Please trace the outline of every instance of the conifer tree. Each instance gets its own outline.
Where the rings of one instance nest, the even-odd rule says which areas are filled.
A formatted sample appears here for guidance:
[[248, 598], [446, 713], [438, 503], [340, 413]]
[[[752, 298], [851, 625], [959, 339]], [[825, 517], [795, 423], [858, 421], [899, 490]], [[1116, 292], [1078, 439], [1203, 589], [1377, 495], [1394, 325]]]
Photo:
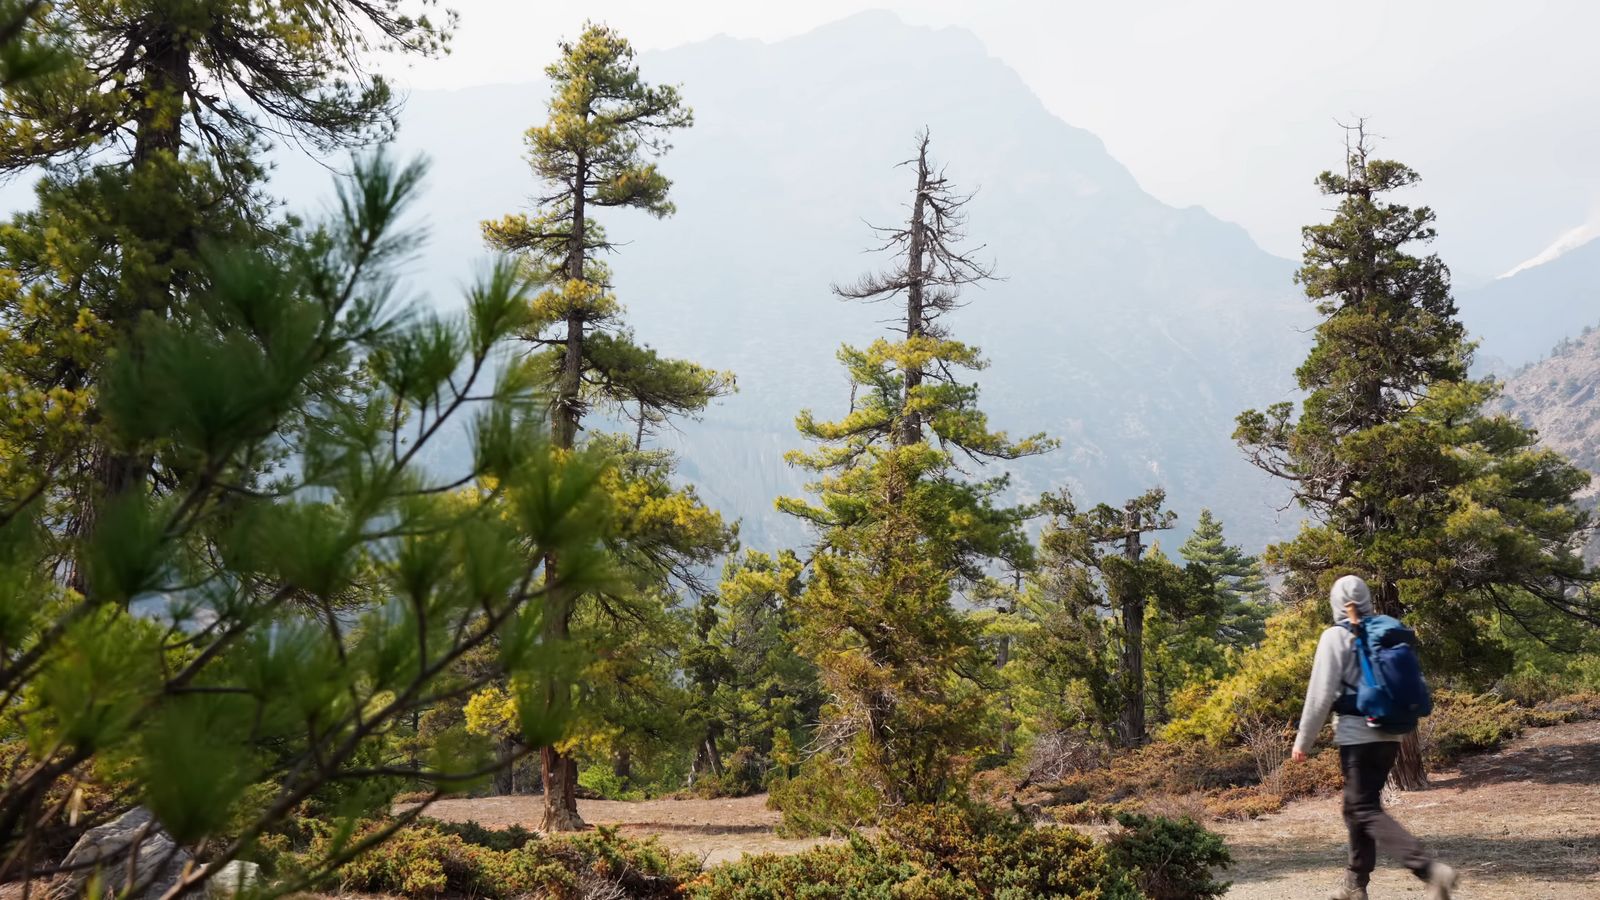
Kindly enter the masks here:
[[721, 793], [746, 793], [759, 789], [784, 748], [806, 744], [821, 703], [814, 666], [799, 654], [793, 636], [800, 623], [793, 604], [801, 586], [802, 563], [791, 552], [773, 556], [753, 550], [726, 562], [718, 592], [704, 597], [697, 615], [697, 640], [684, 658], [685, 672], [697, 696], [690, 715], [696, 736], [692, 781], [698, 785], [708, 780]]
[[1238, 649], [1256, 645], [1265, 636], [1265, 619], [1270, 615], [1270, 593], [1257, 558], [1246, 554], [1240, 547], [1227, 543], [1222, 524], [1208, 509], [1202, 509], [1191, 534], [1179, 548], [1179, 556], [1188, 564], [1209, 573], [1212, 588], [1217, 593], [1219, 613], [1215, 636], [1224, 645]]
[[[1292, 592], [1301, 597], [1323, 594], [1330, 579], [1351, 571], [1367, 577], [1380, 612], [1406, 616], [1419, 630], [1430, 669], [1484, 679], [1504, 668], [1491, 636], [1496, 619], [1538, 632], [1550, 616], [1600, 625], [1600, 601], [1579, 554], [1590, 524], [1574, 500], [1589, 478], [1554, 452], [1538, 448], [1535, 433], [1506, 417], [1484, 412], [1499, 386], [1468, 377], [1472, 353], [1451, 296], [1448, 270], [1436, 255], [1414, 255], [1413, 249], [1434, 239], [1433, 211], [1392, 202], [1385, 195], [1417, 184], [1418, 174], [1400, 163], [1372, 158], [1366, 134], [1354, 127], [1343, 173], [1324, 172], [1316, 183], [1339, 203], [1330, 222], [1304, 228], [1305, 258], [1296, 278], [1323, 317], [1313, 348], [1296, 376], [1306, 395], [1297, 418], [1290, 402], [1240, 415], [1236, 438], [1256, 465], [1288, 483], [1301, 506], [1314, 516], [1295, 539], [1269, 549], [1268, 561], [1290, 573]], [[1403, 787], [1419, 786], [1424, 779], [1414, 741], [1408, 741], [1395, 777]]]
[[[611, 288], [608, 268], [598, 255], [615, 249], [594, 214], [601, 209], [634, 209], [660, 218], [672, 214], [668, 181], [652, 161], [668, 149], [671, 132], [692, 125], [692, 115], [673, 86], [652, 86], [641, 80], [631, 45], [612, 29], [590, 23], [576, 41], [561, 44], [561, 57], [546, 69], [552, 84], [548, 121], [527, 131], [530, 164], [545, 189], [533, 214], [514, 214], [482, 226], [490, 246], [519, 255], [528, 274], [546, 287], [535, 300], [525, 338], [536, 348], [530, 365], [550, 392], [553, 443], [560, 452], [579, 446], [579, 434], [591, 409], [636, 419], [635, 446], [649, 427], [672, 416], [693, 415], [731, 388], [731, 377], [688, 362], [664, 358], [637, 341], [621, 321], [621, 307]], [[619, 524], [616, 535], [632, 561], [646, 563], [656, 575], [683, 574], [688, 566], [726, 548], [730, 539], [718, 522], [713, 539], [702, 528], [690, 531], [710, 542], [689, 547], [628, 540], [629, 525]], [[576, 807], [577, 760], [553, 745], [543, 749], [546, 831], [583, 828]], [[562, 597], [548, 624], [555, 638], [567, 636], [579, 597]], [[545, 559], [548, 576], [558, 577], [560, 561]], [[568, 701], [552, 694], [550, 702], [558, 706]], [[680, 497], [698, 507], [691, 492]], [[571, 689], [555, 684], [556, 695]]]
[[[1051, 524], [1041, 539], [1043, 588], [1054, 593], [1046, 605], [1061, 609], [1068, 630], [1063, 634], [1084, 633], [1090, 645], [1115, 650], [1114, 674], [1100, 674], [1099, 669], [1107, 661], [1090, 652], [1074, 664], [1074, 673], [1090, 682], [1092, 695], [1108, 724], [1114, 721], [1117, 741], [1126, 748], [1146, 741], [1146, 676], [1145, 625], [1152, 606], [1165, 610], [1174, 618], [1187, 619], [1204, 609], [1211, 599], [1197, 589], [1195, 570], [1181, 570], [1162, 554], [1145, 552], [1144, 535], [1171, 527], [1176, 515], [1164, 508], [1165, 492], [1155, 488], [1117, 508], [1103, 504], [1082, 512], [1064, 492], [1046, 498], [1043, 505], [1052, 514]], [[1088, 634], [1106, 626], [1112, 629], [1103, 638]], [[1113, 614], [1110, 623], [1100, 621], [1100, 608]], [[1051, 648], [1045, 652], [1071, 655], [1072, 649]]]
[[[208, 866], [186, 866], [171, 896], [197, 891], [228, 861], [259, 852], [261, 840], [309, 801], [339, 800], [337, 829], [390, 810], [395, 789], [409, 781], [433, 797], [471, 787], [499, 766], [490, 748], [461, 729], [445, 729], [423, 748], [396, 739], [425, 710], [462, 699], [486, 681], [458, 664], [490, 647], [520, 693], [538, 694], [569, 657], [539, 629], [544, 595], [536, 561], [547, 550], [562, 554], [566, 587], [585, 588], [598, 581], [599, 465], [582, 458], [557, 467], [541, 443], [534, 388], [496, 363], [526, 318], [530, 291], [511, 264], [498, 265], [470, 292], [460, 321], [405, 311], [392, 297], [393, 269], [416, 243], [394, 225], [420, 184], [421, 170], [376, 158], [360, 161], [331, 221], [277, 242], [211, 248], [197, 263], [203, 273], [181, 319], [145, 319], [136, 341], [115, 344], [96, 398], [106, 436], [121, 446], [158, 446], [173, 483], [127, 491], [107, 506], [91, 534], [65, 538], [90, 590], [77, 594], [40, 570], [36, 555], [50, 524], [24, 506], [0, 530], [0, 735], [19, 756], [0, 793], [0, 881], [52, 875], [56, 860], [38, 855], [58, 841], [80, 787], [115, 797], [112, 815], [141, 802], [180, 847], [206, 850]], [[329, 843], [277, 889], [302, 891], [393, 831]], [[441, 434], [472, 418], [470, 462], [457, 472], [433, 472], [420, 465]], [[519, 725], [536, 742], [559, 730], [560, 714], [529, 703]], [[482, 502], [461, 502], [456, 488], [475, 482], [488, 487]], [[61, 872], [77, 892], [91, 872]]]
[[[0, 238], [0, 325], [0, 367], [10, 374], [3, 390], [37, 412], [19, 437], [41, 449], [25, 467], [23, 495], [48, 482], [59, 534], [88, 535], [102, 507], [123, 491], [154, 484], [159, 490], [185, 477], [165, 470], [151, 448], [110, 446], [99, 430], [93, 395], [112, 346], [133, 340], [143, 319], [182, 316], [185, 297], [203, 288], [202, 241], [237, 242], [242, 232], [271, 226], [273, 216], [262, 189], [261, 153], [269, 135], [328, 149], [364, 144], [391, 132], [396, 101], [386, 83], [367, 68], [368, 54], [383, 48], [427, 55], [443, 49], [454, 17], [428, 18], [432, 0], [290, 0], [191, 2], [160, 0], [64, 0], [13, 4], [0, 12], [0, 21], [24, 27], [24, 38], [0, 65], [10, 71], [0, 107], [0, 175], [49, 169], [38, 187], [39, 206]], [[88, 588], [77, 560], [65, 559], [68, 579], [78, 591]]]
[[849, 756], [888, 804], [939, 799], [956, 784], [955, 756], [975, 745], [981, 700], [975, 686], [983, 671], [975, 624], [952, 607], [953, 590], [982, 580], [985, 564], [1015, 547], [1026, 510], [999, 504], [1006, 476], [970, 480], [957, 468], [956, 453], [975, 460], [1013, 459], [1047, 450], [1050, 442], [1038, 435], [1015, 441], [992, 429], [977, 405], [977, 387], [960, 380], [962, 372], [983, 368], [977, 349], [951, 338], [945, 317], [961, 303], [960, 290], [991, 277], [988, 268], [962, 247], [965, 197], [928, 160], [929, 138], [922, 133], [912, 161], [915, 180], [906, 224], [879, 230], [894, 259], [889, 269], [835, 290], [844, 299], [897, 303], [896, 340], [878, 339], [864, 349], [845, 346], [839, 354], [852, 382], [854, 403], [845, 419], [821, 422], [807, 410], [796, 421], [801, 434], [821, 444], [815, 451], [790, 453], [791, 462], [818, 473], [815, 503], [784, 497], [778, 507], [813, 523], [820, 534], [813, 575], [801, 597], [803, 646], [822, 674], [829, 701], [824, 713], [823, 748]]

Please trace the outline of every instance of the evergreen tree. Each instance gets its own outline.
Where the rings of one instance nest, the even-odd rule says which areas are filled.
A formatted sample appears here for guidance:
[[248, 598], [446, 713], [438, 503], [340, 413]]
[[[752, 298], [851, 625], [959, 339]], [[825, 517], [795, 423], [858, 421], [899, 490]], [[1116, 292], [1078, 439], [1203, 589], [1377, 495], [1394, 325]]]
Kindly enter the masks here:
[[1211, 586], [1218, 596], [1219, 618], [1214, 636], [1227, 647], [1241, 649], [1259, 644], [1265, 633], [1265, 620], [1272, 612], [1270, 593], [1257, 558], [1244, 553], [1239, 546], [1227, 544], [1221, 521], [1215, 518], [1209, 509], [1202, 509], [1192, 533], [1179, 548], [1179, 556], [1188, 564], [1209, 573]]
[[759, 789], [785, 749], [806, 743], [821, 704], [815, 667], [798, 652], [793, 635], [799, 624], [793, 602], [799, 591], [802, 567], [797, 557], [788, 552], [775, 556], [748, 550], [743, 555], [726, 563], [718, 593], [704, 597], [696, 618], [697, 640], [685, 658], [685, 670], [696, 696], [690, 717], [696, 736], [693, 776], [695, 783], [709, 782], [719, 793], [746, 793]]
[[[1297, 277], [1322, 316], [1313, 349], [1296, 376], [1306, 396], [1297, 419], [1289, 402], [1240, 415], [1236, 439], [1259, 467], [1290, 484], [1298, 501], [1314, 518], [1295, 539], [1269, 549], [1268, 561], [1288, 572], [1294, 595], [1321, 595], [1336, 576], [1352, 571], [1368, 578], [1379, 612], [1406, 616], [1420, 631], [1430, 669], [1484, 679], [1504, 670], [1505, 660], [1490, 637], [1496, 616], [1535, 630], [1551, 615], [1600, 625], [1600, 604], [1579, 554], [1590, 523], [1574, 500], [1589, 478], [1554, 452], [1538, 448], [1535, 433], [1508, 418], [1483, 411], [1499, 388], [1493, 381], [1468, 378], [1471, 352], [1450, 293], [1449, 272], [1436, 255], [1414, 256], [1410, 248], [1433, 240], [1433, 211], [1390, 202], [1384, 195], [1417, 183], [1417, 173], [1399, 163], [1371, 158], [1364, 132], [1356, 127], [1343, 174], [1324, 172], [1317, 185], [1339, 203], [1330, 222], [1304, 228], [1305, 258]], [[1408, 740], [1396, 778], [1405, 787], [1423, 782], [1420, 756]]]
[[1114, 726], [1117, 742], [1128, 748], [1146, 741], [1146, 623], [1152, 609], [1165, 611], [1169, 619], [1184, 621], [1203, 614], [1214, 604], [1214, 596], [1199, 582], [1202, 577], [1193, 569], [1180, 569], [1161, 553], [1145, 554], [1144, 534], [1170, 528], [1176, 515], [1164, 509], [1165, 491], [1154, 489], [1118, 508], [1103, 504], [1082, 512], [1064, 492], [1046, 498], [1043, 505], [1051, 514], [1051, 523], [1041, 538], [1040, 596], [1033, 602], [1053, 625], [1041, 638], [1083, 642], [1084, 652], [1076, 659], [1071, 645], [1034, 646], [1033, 652], [1047, 654], [1065, 669], [1065, 678], [1084, 680], [1105, 725]]
[[[576, 447], [586, 414], [592, 409], [635, 418], [634, 450], [651, 426], [675, 415], [694, 415], [731, 388], [731, 377], [685, 361], [664, 358], [636, 340], [621, 320], [621, 307], [611, 290], [609, 270], [597, 254], [613, 250], [593, 212], [602, 209], [637, 209], [661, 218], [674, 210], [668, 198], [670, 183], [651, 160], [667, 150], [670, 133], [693, 123], [674, 86], [650, 86], [641, 79], [630, 44], [610, 28], [590, 24], [577, 41], [561, 44], [561, 57], [546, 69], [553, 85], [547, 122], [526, 132], [532, 170], [547, 189], [534, 213], [511, 215], [482, 227], [491, 247], [518, 254], [528, 274], [546, 287], [535, 299], [525, 337], [536, 349], [529, 365], [550, 394], [553, 443], [561, 452]], [[613, 544], [627, 563], [642, 563], [649, 578], [684, 574], [728, 547], [732, 537], [721, 526], [661, 532], [659, 521], [636, 525], [618, 521]], [[584, 826], [576, 808], [577, 761], [558, 746], [543, 749], [546, 830], [574, 830]], [[558, 597], [557, 609], [547, 620], [553, 639], [569, 635], [580, 597]], [[551, 705], [566, 705], [570, 686], [552, 685]], [[699, 510], [691, 514], [703, 521], [708, 515], [690, 493], [677, 495]], [[614, 485], [614, 493], [650, 489], [627, 482]], [[559, 575], [559, 559], [545, 559], [548, 578]], [[662, 540], [629, 537], [637, 529], [649, 530]]]
[[784, 497], [778, 507], [813, 523], [820, 532], [813, 577], [802, 595], [802, 645], [819, 668], [829, 700], [824, 712], [823, 748], [848, 755], [888, 804], [939, 799], [956, 783], [955, 757], [975, 746], [981, 700], [975, 688], [984, 671], [975, 624], [952, 607], [953, 590], [982, 580], [985, 564], [1015, 547], [1027, 510], [998, 504], [1006, 476], [970, 480], [957, 468], [955, 453], [977, 460], [1010, 459], [1041, 452], [1050, 445], [1041, 435], [1014, 441], [991, 428], [977, 405], [977, 387], [959, 380], [959, 372], [983, 368], [977, 349], [950, 338], [944, 317], [960, 304], [960, 289], [990, 277], [988, 269], [961, 247], [966, 199], [929, 163], [927, 134], [920, 136], [907, 224], [879, 230], [894, 255], [891, 268], [834, 291], [845, 299], [903, 303], [896, 325], [903, 338], [839, 351], [853, 385], [853, 408], [843, 420], [823, 423], [804, 411], [796, 422], [802, 434], [822, 445], [816, 451], [791, 453], [790, 461], [818, 473], [815, 503]]
[[[486, 682], [459, 664], [491, 646], [518, 692], [538, 694], [570, 657], [539, 630], [545, 595], [536, 560], [551, 550], [566, 560], [563, 586], [579, 590], [598, 580], [599, 466], [578, 457], [559, 467], [542, 447], [533, 387], [496, 363], [527, 317], [529, 291], [510, 264], [497, 265], [469, 294], [461, 322], [398, 309], [391, 295], [392, 269], [416, 242], [393, 227], [420, 182], [421, 168], [398, 168], [380, 157], [359, 162], [332, 221], [279, 243], [214, 248], [196, 262], [203, 272], [181, 318], [147, 318], [134, 342], [119, 343], [104, 366], [97, 404], [104, 434], [118, 446], [159, 447], [172, 483], [125, 492], [106, 507], [91, 534], [64, 538], [90, 589], [79, 595], [40, 570], [36, 555], [50, 524], [25, 506], [0, 531], [0, 731], [17, 763], [0, 794], [1, 880], [53, 874], [38, 852], [59, 842], [61, 811], [80, 785], [147, 807], [181, 847], [206, 849], [209, 865], [185, 868], [174, 895], [199, 890], [224, 863], [248, 854], [308, 802], [321, 802], [344, 826], [390, 810], [395, 789], [414, 784], [431, 798], [472, 786], [499, 766], [490, 747], [460, 729], [445, 728], [424, 748], [400, 739], [423, 711], [460, 700]], [[387, 835], [329, 843], [279, 889], [300, 891]], [[453, 473], [428, 472], [420, 463], [441, 435], [472, 418], [470, 465]], [[536, 742], [559, 730], [560, 714], [529, 703], [519, 725]], [[454, 489], [476, 481], [491, 486], [483, 502], [460, 502]]]
[[[237, 242], [241, 232], [272, 224], [259, 160], [267, 136], [281, 136], [325, 149], [363, 144], [391, 133], [395, 103], [387, 84], [365, 67], [368, 54], [382, 48], [427, 55], [443, 49], [453, 17], [435, 23], [423, 14], [432, 1], [374, 0], [216, 0], [65, 0], [0, 7], [0, 22], [24, 29], [0, 65], [10, 72], [0, 106], [0, 175], [48, 169], [38, 188], [40, 206], [0, 237], [0, 304], [0, 368], [9, 374], [3, 390], [34, 413], [4, 440], [38, 449], [16, 472], [22, 498], [48, 484], [56, 535], [90, 534], [100, 510], [121, 492], [153, 485], [162, 490], [186, 476], [168, 472], [152, 447], [113, 447], [101, 431], [94, 396], [113, 345], [129, 346], [144, 318], [185, 317], [185, 297], [203, 289], [202, 241]], [[80, 591], [89, 589], [78, 560], [65, 558], [68, 581]]]

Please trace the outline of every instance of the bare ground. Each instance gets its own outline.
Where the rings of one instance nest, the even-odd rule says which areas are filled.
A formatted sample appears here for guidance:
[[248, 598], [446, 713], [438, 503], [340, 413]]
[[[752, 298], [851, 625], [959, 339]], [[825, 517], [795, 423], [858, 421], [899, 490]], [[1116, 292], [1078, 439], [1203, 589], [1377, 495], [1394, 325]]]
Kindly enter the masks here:
[[[1466, 759], [1458, 771], [1436, 774], [1431, 790], [1401, 795], [1390, 803], [1391, 812], [1464, 876], [1458, 896], [1466, 900], [1575, 900], [1600, 897], [1600, 723], [1591, 722], [1532, 730], [1499, 752]], [[1344, 838], [1337, 797], [1294, 803], [1281, 814], [1254, 821], [1213, 826], [1226, 835], [1238, 864], [1230, 874], [1236, 885], [1228, 897], [1249, 900], [1321, 900], [1338, 879], [1344, 860]], [[1422, 897], [1422, 885], [1402, 869], [1382, 863], [1373, 880], [1373, 897]]]
[[[1463, 872], [1462, 900], [1600, 900], [1600, 723], [1590, 722], [1533, 730], [1498, 752], [1469, 759], [1458, 770], [1436, 774], [1432, 790], [1394, 797], [1390, 809], [1440, 856]], [[1226, 837], [1238, 863], [1228, 875], [1236, 883], [1228, 897], [1243, 900], [1322, 900], [1341, 873], [1344, 857], [1343, 830], [1337, 797], [1297, 802], [1279, 814], [1254, 821], [1213, 825]], [[617, 826], [624, 835], [656, 836], [668, 847], [701, 857], [708, 865], [734, 860], [747, 853], [795, 853], [819, 842], [779, 838], [774, 830], [779, 818], [759, 796], [728, 800], [580, 801], [580, 811], [589, 823]], [[522, 796], [440, 801], [429, 814], [447, 820], [474, 820], [486, 826], [537, 826], [542, 798]], [[1421, 885], [1402, 869], [1384, 866], [1373, 878], [1373, 897], [1423, 897]]]
[[[654, 800], [638, 802], [578, 800], [580, 815], [591, 825], [615, 826], [624, 835], [639, 837], [656, 836], [665, 847], [702, 858], [706, 866], [736, 860], [746, 854], [795, 853], [821, 843], [821, 839], [791, 839], [778, 836], [775, 831], [781, 815], [767, 807], [765, 794], [751, 797], [710, 800]], [[472, 820], [487, 827], [518, 825], [534, 830], [540, 822], [543, 798], [539, 796], [505, 796], [438, 801], [429, 808], [428, 816], [448, 821]]]

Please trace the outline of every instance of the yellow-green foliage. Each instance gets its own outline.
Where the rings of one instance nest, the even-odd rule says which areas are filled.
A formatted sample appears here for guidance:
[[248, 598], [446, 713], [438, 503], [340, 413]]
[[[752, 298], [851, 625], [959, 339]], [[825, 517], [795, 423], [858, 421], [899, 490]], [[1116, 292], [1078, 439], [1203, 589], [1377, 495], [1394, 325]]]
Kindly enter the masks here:
[[[423, 897], [442, 896], [473, 896], [492, 900], [529, 897], [569, 900], [593, 897], [598, 886], [614, 885], [636, 900], [661, 900], [680, 896], [678, 886], [699, 871], [698, 863], [690, 857], [673, 854], [654, 843], [628, 840], [607, 829], [579, 836], [530, 840], [509, 849], [497, 849], [493, 838], [475, 842], [471, 831], [422, 824], [408, 826], [337, 872], [337, 883], [343, 891]], [[311, 859], [329, 851], [330, 838], [319, 836], [313, 842]], [[358, 840], [380, 826], [376, 825], [353, 839]]]
[[1258, 716], [1290, 721], [1298, 715], [1317, 642], [1323, 630], [1329, 625], [1326, 609], [1321, 603], [1307, 602], [1285, 609], [1268, 620], [1266, 637], [1260, 646], [1244, 653], [1236, 672], [1201, 691], [1193, 691], [1178, 698], [1177, 715], [1164, 734], [1168, 740], [1204, 740], [1218, 746], [1234, 740], [1240, 719]]
[[1501, 699], [1488, 695], [1475, 695], [1451, 691], [1436, 691], [1433, 714], [1423, 721], [1419, 730], [1427, 760], [1434, 765], [1445, 765], [1468, 753], [1491, 750], [1521, 733], [1527, 723], [1527, 711], [1519, 708], [1514, 701]]
[[[1034, 827], [993, 810], [945, 806], [907, 808], [886, 824], [882, 834], [872, 838], [854, 836], [847, 845], [819, 847], [795, 856], [758, 855], [709, 871], [690, 885], [687, 895], [695, 900], [817, 900], [846, 897], [868, 900], [920, 900], [1068, 898], [1091, 900], [1139, 900], [1136, 875], [1081, 832], [1059, 827]], [[1152, 846], [1141, 833], [1130, 843], [1128, 857], [1142, 862], [1155, 855], [1139, 849]]]

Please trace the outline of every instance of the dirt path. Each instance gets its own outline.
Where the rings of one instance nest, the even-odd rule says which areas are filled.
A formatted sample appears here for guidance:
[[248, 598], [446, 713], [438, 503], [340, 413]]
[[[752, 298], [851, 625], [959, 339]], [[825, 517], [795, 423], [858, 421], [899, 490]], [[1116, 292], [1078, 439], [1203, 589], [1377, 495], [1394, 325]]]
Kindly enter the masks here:
[[[1503, 751], [1466, 760], [1459, 771], [1437, 774], [1434, 789], [1395, 798], [1391, 810], [1444, 858], [1465, 873], [1460, 900], [1600, 900], [1600, 723], [1583, 723], [1530, 731]], [[1240, 900], [1321, 900], [1340, 875], [1344, 853], [1343, 830], [1336, 798], [1295, 803], [1282, 813], [1257, 821], [1212, 825], [1226, 836], [1238, 863], [1228, 875], [1236, 884], [1228, 896]], [[814, 845], [818, 841], [782, 839], [773, 832], [780, 816], [760, 796], [728, 800], [580, 801], [580, 811], [589, 823], [618, 826], [625, 835], [657, 835], [665, 846], [701, 857], [708, 865], [734, 860], [747, 853], [793, 853]], [[446, 820], [474, 820], [486, 826], [537, 825], [542, 798], [521, 796], [441, 801], [429, 813]], [[1422, 897], [1422, 887], [1403, 870], [1384, 868], [1375, 876], [1373, 895], [1382, 898]]]
[[[1600, 897], [1600, 722], [1532, 730], [1500, 752], [1465, 760], [1459, 771], [1439, 774], [1428, 791], [1399, 796], [1390, 810], [1442, 858], [1463, 871], [1462, 900], [1576, 900]], [[1321, 900], [1338, 879], [1344, 856], [1344, 839], [1337, 798], [1296, 803], [1281, 814], [1251, 822], [1226, 824], [1216, 828], [1225, 834], [1239, 864], [1230, 874], [1236, 885], [1228, 897], [1247, 900]], [[1373, 897], [1422, 897], [1421, 885], [1403, 870], [1385, 866], [1374, 876]]]
[[[710, 800], [657, 800], [637, 802], [579, 800], [579, 812], [589, 824], [617, 826], [622, 834], [634, 836], [657, 836], [662, 844], [674, 850], [701, 857], [708, 866], [735, 860], [748, 853], [796, 853], [822, 842], [818, 839], [785, 839], [774, 833], [781, 815], [766, 807], [766, 794], [745, 798]], [[542, 796], [509, 796], [439, 801], [430, 808], [429, 816], [448, 821], [473, 820], [490, 828], [517, 825], [535, 829], [541, 817]]]

